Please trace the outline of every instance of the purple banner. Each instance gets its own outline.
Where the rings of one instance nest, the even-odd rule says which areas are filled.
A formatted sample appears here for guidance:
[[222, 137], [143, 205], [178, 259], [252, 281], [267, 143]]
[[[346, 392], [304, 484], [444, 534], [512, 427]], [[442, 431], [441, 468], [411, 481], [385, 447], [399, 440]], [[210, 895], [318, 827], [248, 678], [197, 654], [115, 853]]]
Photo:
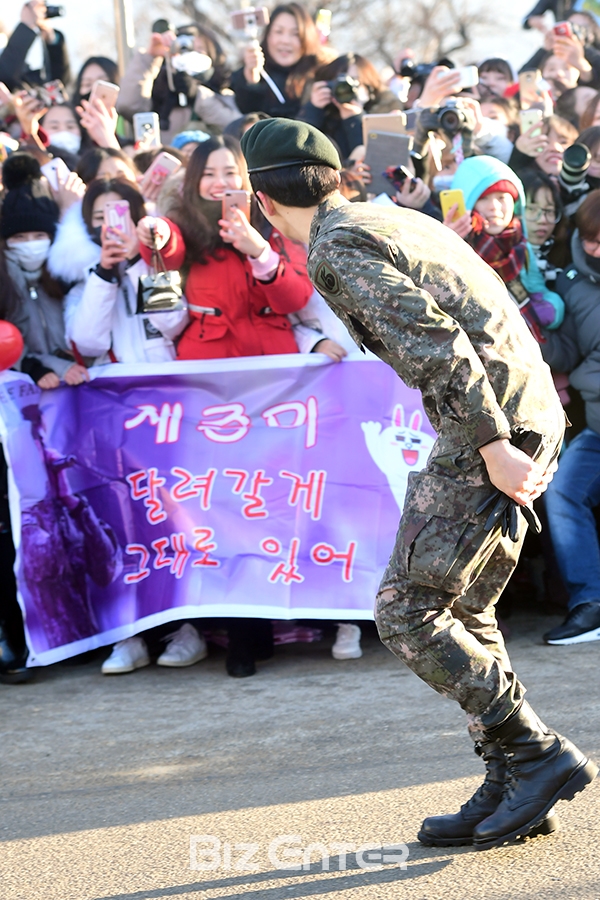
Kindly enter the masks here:
[[90, 384], [41, 393], [26, 376], [11, 372], [0, 376], [0, 425], [9, 466], [11, 514], [17, 554], [17, 580], [31, 654], [30, 664], [43, 665], [126, 637], [163, 622], [195, 617], [256, 616], [277, 619], [370, 619], [377, 586], [392, 549], [409, 473], [424, 466], [435, 436], [424, 415], [419, 394], [407, 388], [383, 362], [358, 358], [331, 365], [315, 354], [161, 364], [160, 375], [152, 365], [111, 365], [94, 370]]

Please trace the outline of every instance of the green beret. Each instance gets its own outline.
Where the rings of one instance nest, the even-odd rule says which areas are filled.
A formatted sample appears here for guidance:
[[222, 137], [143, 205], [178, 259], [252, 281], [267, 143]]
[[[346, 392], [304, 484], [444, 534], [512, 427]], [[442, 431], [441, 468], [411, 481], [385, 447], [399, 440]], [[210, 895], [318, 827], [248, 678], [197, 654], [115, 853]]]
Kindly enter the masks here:
[[250, 174], [296, 165], [323, 165], [338, 170], [342, 168], [338, 152], [330, 140], [320, 131], [310, 124], [285, 118], [270, 118], [255, 123], [241, 138], [241, 145]]

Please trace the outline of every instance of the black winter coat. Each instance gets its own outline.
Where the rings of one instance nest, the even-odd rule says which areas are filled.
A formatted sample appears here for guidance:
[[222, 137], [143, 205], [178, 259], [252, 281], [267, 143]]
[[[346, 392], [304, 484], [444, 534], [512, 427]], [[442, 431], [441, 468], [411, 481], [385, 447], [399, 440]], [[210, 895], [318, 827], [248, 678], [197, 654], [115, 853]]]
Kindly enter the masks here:
[[547, 342], [541, 345], [543, 357], [553, 370], [568, 373], [570, 384], [580, 392], [585, 404], [586, 421], [589, 428], [600, 434], [600, 273], [591, 269], [586, 260], [578, 232], [574, 233], [572, 241], [573, 264], [565, 269], [557, 281], [557, 290], [564, 299], [566, 308], [564, 321], [558, 330], [543, 332]]

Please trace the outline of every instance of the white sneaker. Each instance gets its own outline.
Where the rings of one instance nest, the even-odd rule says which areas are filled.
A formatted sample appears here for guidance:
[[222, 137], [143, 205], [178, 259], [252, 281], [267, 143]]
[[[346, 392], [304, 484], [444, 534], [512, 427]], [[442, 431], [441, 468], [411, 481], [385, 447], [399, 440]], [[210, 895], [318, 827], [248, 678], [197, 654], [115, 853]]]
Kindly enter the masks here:
[[359, 626], [349, 623], [343, 623], [338, 625], [337, 637], [335, 643], [332, 648], [332, 654], [333, 658], [338, 660], [349, 659], [356, 659], [362, 657], [362, 650], [360, 646], [361, 630]]
[[167, 637], [168, 646], [157, 660], [158, 665], [170, 667], [183, 667], [190, 666], [205, 658], [208, 654], [206, 643], [195, 627], [188, 623], [184, 623], [178, 630]]
[[119, 642], [114, 645], [112, 653], [109, 657], [103, 664], [101, 670], [103, 675], [123, 674], [131, 672], [139, 668], [149, 665], [150, 661], [145, 641], [140, 636], [135, 636]]

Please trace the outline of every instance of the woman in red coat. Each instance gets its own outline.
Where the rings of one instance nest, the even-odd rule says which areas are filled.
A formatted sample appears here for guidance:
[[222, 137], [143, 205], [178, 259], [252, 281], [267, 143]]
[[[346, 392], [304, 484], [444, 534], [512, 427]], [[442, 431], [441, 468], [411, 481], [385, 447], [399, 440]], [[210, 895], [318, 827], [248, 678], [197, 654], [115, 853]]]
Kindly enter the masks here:
[[[245, 162], [237, 140], [231, 136], [212, 138], [199, 145], [190, 158], [183, 186], [181, 201], [170, 211], [168, 219], [142, 220], [138, 228], [142, 257], [150, 262], [150, 225], [155, 225], [158, 247], [168, 269], [183, 269], [191, 322], [177, 344], [177, 359], [208, 359], [299, 352], [287, 314], [296, 312], [306, 305], [313, 291], [306, 273], [305, 250], [272, 230], [267, 239], [239, 209], [232, 210], [226, 219], [222, 219], [222, 199], [227, 190], [250, 190]], [[267, 658], [273, 652], [272, 624], [269, 620], [239, 618], [227, 621], [229, 641], [226, 671], [235, 678], [255, 674], [255, 660]], [[256, 225], [263, 218], [256, 210]]]
[[[222, 199], [227, 190], [249, 190], [247, 171], [237, 140], [229, 136], [213, 138], [199, 145], [190, 158], [184, 182], [181, 202], [170, 213], [169, 219], [159, 219], [156, 226], [163, 259], [169, 269], [182, 269], [187, 273], [185, 291], [192, 321], [178, 342], [177, 357], [181, 359], [223, 358], [299, 352], [286, 314], [296, 312], [306, 304], [313, 290], [302, 266], [304, 250], [275, 232], [266, 237], [252, 225], [242, 210], [232, 209], [227, 219], [222, 219]], [[142, 255], [149, 261], [149, 247], [142, 247]], [[258, 221], [262, 218], [257, 210], [251, 218]]]

